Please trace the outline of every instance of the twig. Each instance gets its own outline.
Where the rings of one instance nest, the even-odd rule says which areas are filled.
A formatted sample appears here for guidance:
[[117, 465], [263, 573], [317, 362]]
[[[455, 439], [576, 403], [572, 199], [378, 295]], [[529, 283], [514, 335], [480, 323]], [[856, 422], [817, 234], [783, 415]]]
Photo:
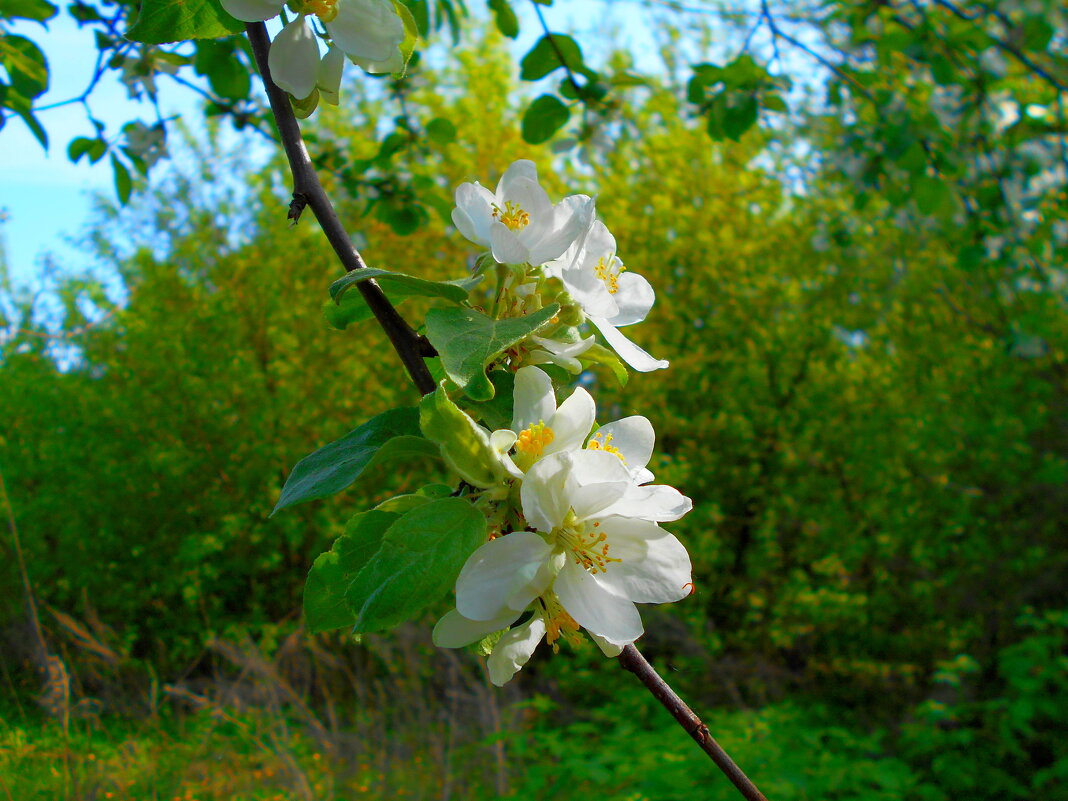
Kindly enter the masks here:
[[540, 4], [534, 0], [532, 0], [532, 4], [545, 35], [557, 57], [566, 72], [568, 80], [578, 96], [583, 102], [587, 102], [583, 93], [582, 87], [578, 83], [576, 78], [570, 66], [564, 56], [554, 36], [550, 31], [542, 12]]
[[766, 798], [716, 741], [705, 724], [656, 672], [650, 664], [633, 645], [627, 645], [618, 659], [621, 665], [636, 675], [650, 692], [672, 715], [676, 720], [699, 745], [748, 801], [767, 801]]
[[[299, 126], [286, 93], [273, 82], [268, 64], [270, 42], [263, 22], [247, 24], [246, 30], [273, 112], [294, 180], [293, 200], [290, 207], [289, 217], [296, 222], [305, 206], [310, 207], [347, 273], [366, 268], [366, 263], [350, 239], [319, 179], [303, 140]], [[424, 394], [434, 391], [436, 384], [423, 359], [428, 350], [429, 343], [419, 336], [399, 314], [374, 280], [367, 280], [356, 285], [386, 334], [419, 391]]]
[[[248, 23], [246, 29], [270, 102], [294, 177], [294, 194], [290, 216], [297, 219], [305, 205], [311, 208], [347, 271], [365, 269], [366, 265], [345, 231], [313, 167], [287, 96], [271, 79], [267, 61], [270, 42], [263, 23]], [[628, 645], [619, 658], [621, 665], [635, 675], [712, 759], [748, 801], [768, 801], [717, 743], [704, 723], [660, 677], [633, 645]], [[397, 312], [373, 281], [363, 281], [358, 287], [400, 356], [417, 388], [424, 394], [434, 391], [436, 386], [422, 359], [426, 345]]]

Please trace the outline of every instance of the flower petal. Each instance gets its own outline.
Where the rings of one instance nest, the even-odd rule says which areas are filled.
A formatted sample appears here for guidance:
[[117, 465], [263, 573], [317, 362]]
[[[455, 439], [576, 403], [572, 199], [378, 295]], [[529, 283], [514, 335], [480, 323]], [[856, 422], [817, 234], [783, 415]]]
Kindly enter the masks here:
[[317, 76], [317, 86], [320, 92], [320, 96], [323, 101], [334, 105], [338, 105], [340, 86], [345, 62], [344, 53], [338, 48], [331, 46], [320, 64]]
[[460, 573], [456, 584], [457, 610], [468, 619], [488, 621], [504, 616], [508, 610], [521, 611], [545, 589], [551, 579], [547, 569], [552, 549], [541, 537], [530, 532], [519, 531], [495, 539], [478, 548], [468, 559]]
[[570, 466], [567, 453], [558, 453], [543, 458], [536, 462], [527, 472], [521, 487], [521, 502], [524, 516], [528, 524], [540, 531], [550, 532], [562, 523], [570, 506], [564, 492]]
[[405, 37], [403, 22], [389, 0], [339, 0], [337, 4], [337, 16], [325, 26], [334, 43], [351, 57], [378, 62], [388, 60]]
[[550, 425], [556, 410], [556, 402], [551, 379], [545, 372], [536, 367], [528, 366], [520, 369], [515, 373], [513, 396], [513, 431], [520, 432], [540, 422]]
[[632, 485], [630, 474], [619, 458], [613, 454], [603, 451], [582, 450], [561, 455], [568, 457], [570, 463], [565, 490], [568, 505], [573, 508], [579, 521], [595, 516], [622, 500]]
[[266, 21], [278, 15], [284, 3], [276, 0], [222, 0], [222, 5], [226, 12], [238, 20], [246, 22]]
[[490, 240], [492, 255], [497, 262], [503, 264], [523, 264], [529, 262], [530, 254], [517, 235], [498, 220], [494, 220], [490, 228]]
[[490, 231], [493, 221], [492, 204], [495, 198], [487, 189], [477, 183], [463, 183], [457, 189], [455, 195], [456, 208], [452, 211], [452, 220], [461, 234], [471, 242], [487, 247], [490, 245]]
[[595, 208], [593, 199], [584, 195], [576, 195], [565, 199], [554, 207], [551, 225], [547, 227], [542, 237], [530, 247], [531, 254], [530, 263], [537, 265], [543, 264], [559, 257], [578, 239], [582, 237], [588, 229], [593, 219]]
[[589, 392], [579, 386], [558, 408], [550, 424], [554, 434], [554, 440], [545, 448], [545, 454], [581, 448], [593, 425], [596, 415], [596, 404]]
[[504, 203], [511, 202], [516, 204], [529, 215], [529, 224], [519, 232], [520, 239], [533, 243], [540, 239], [541, 233], [550, 230], [553, 220], [553, 207], [545, 190], [534, 180], [524, 177], [516, 177], [511, 179], [507, 187], [503, 192], [499, 189], [500, 200], [498, 202], [503, 208]]
[[669, 362], [665, 360], [657, 360], [621, 333], [604, 318], [590, 316], [590, 320], [598, 329], [618, 355], [634, 369], [640, 372], [648, 372], [659, 369], [664, 369], [669, 366]]
[[610, 643], [619, 646], [630, 644], [640, 636], [644, 631], [638, 611], [631, 601], [613, 594], [594, 581], [592, 576], [574, 561], [568, 561], [562, 569], [553, 584], [554, 590], [565, 609], [577, 622], [591, 633], [602, 637]]
[[623, 651], [622, 646], [616, 645], [609, 642], [602, 637], [591, 632], [587, 632], [591, 638], [597, 645], [605, 656], [611, 658], [617, 657]]
[[608, 443], [610, 447], [617, 449], [631, 475], [636, 479], [651, 457], [655, 441], [655, 432], [649, 420], [643, 416], [635, 415], [602, 426], [590, 439], [589, 447], [595, 442], [601, 445]]
[[603, 509], [601, 514], [636, 518], [659, 522], [668, 522], [680, 519], [692, 509], [692, 500], [674, 488], [667, 485], [654, 485], [638, 486], [632, 485], [623, 497], [609, 507]]
[[655, 294], [649, 282], [641, 275], [627, 271], [621, 273], [618, 277], [618, 288], [613, 297], [618, 309], [617, 313], [606, 316], [610, 324], [617, 327], [640, 323], [646, 318], [655, 301]]
[[505, 171], [500, 178], [496, 191], [496, 198], [498, 202], [507, 199], [514, 180], [524, 179], [538, 183], [537, 167], [533, 161], [525, 159], [520, 159], [513, 162]]
[[268, 57], [268, 65], [272, 78], [277, 85], [297, 99], [309, 98], [315, 88], [320, 64], [319, 50], [317, 40], [309, 25], [305, 21], [305, 16], [301, 15], [284, 27], [271, 44]]
[[505, 633], [496, 644], [487, 662], [491, 682], [497, 686], [501, 686], [511, 679], [527, 662], [545, 635], [546, 627], [543, 619], [539, 616], [535, 616], [527, 623], [512, 629]]
[[509, 627], [522, 613], [510, 611], [501, 617], [487, 621], [477, 621], [468, 619], [454, 609], [450, 611], [439, 620], [433, 629], [432, 640], [437, 647], [452, 648], [459, 648], [479, 641], [489, 634]]
[[600, 530], [606, 534], [610, 557], [621, 561], [609, 563], [606, 571], [591, 577], [607, 591], [637, 603], [661, 603], [677, 601], [689, 595], [692, 585], [692, 571], [690, 559], [685, 548], [676, 537], [653, 523], [642, 520], [614, 517], [601, 519]]

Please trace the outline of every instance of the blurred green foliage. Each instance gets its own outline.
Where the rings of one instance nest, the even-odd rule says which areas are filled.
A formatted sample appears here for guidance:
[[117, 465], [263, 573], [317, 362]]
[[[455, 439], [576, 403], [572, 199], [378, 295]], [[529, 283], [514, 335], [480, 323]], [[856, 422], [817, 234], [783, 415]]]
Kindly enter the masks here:
[[[643, 649], [696, 708], [709, 709], [712, 731], [773, 799], [1054, 799], [1068, 780], [1068, 555], [1064, 513], [1068, 506], [1068, 345], [1063, 188], [1058, 140], [1019, 119], [1006, 129], [994, 111], [1050, 104], [1047, 81], [1007, 68], [998, 83], [967, 83], [960, 116], [944, 121], [932, 112], [930, 73], [951, 36], [968, 35], [947, 16], [918, 29], [915, 42], [877, 42], [868, 74], [854, 76], [878, 102], [831, 81], [832, 114], [815, 113], [789, 128], [738, 135], [739, 117], [722, 117], [713, 143], [706, 119], [689, 120], [682, 81], [627, 89], [612, 110], [610, 143], [560, 167], [555, 190], [592, 192], [626, 262], [651, 280], [659, 301], [634, 338], [673, 366], [620, 389], [610, 374], [593, 375], [602, 419], [645, 413], [658, 431], [656, 475], [695, 498], [695, 511], [673, 528], [693, 554], [696, 593], [671, 609], [649, 609]], [[0, 461], [48, 635], [70, 668], [74, 695], [122, 712], [125, 697], [157, 698], [159, 683], [233, 676], [217, 638], [252, 639], [284, 669], [306, 571], [356, 509], [438, 478], [431, 465], [389, 469], [371, 486], [267, 518], [287, 471], [300, 457], [389, 407], [415, 403], [381, 334], [369, 321], [334, 330], [319, 312], [338, 270], [311, 221], [287, 229], [279, 164], [253, 175], [236, 155], [202, 143], [126, 211], [105, 216], [92, 239], [105, 278], [63, 276], [44, 300], [6, 287], [0, 373]], [[425, 772], [465, 797], [732, 798], [730, 788], [622, 672], [588, 651], [538, 654], [497, 710], [478, 689], [474, 655], [455, 661], [430, 649], [428, 614], [423, 626], [356, 644], [337, 636], [308, 640], [340, 663], [355, 659], [346, 695], [370, 688], [406, 711], [391, 718], [384, 703], [359, 706], [368, 738], [405, 735], [394, 760], [420, 755]], [[485, 179], [518, 157], [534, 157], [549, 174], [550, 149], [523, 143], [513, 64], [493, 39], [455, 53], [458, 66], [410, 87], [397, 130], [449, 119], [453, 135], [403, 142], [384, 158], [406, 186], [421, 186], [420, 225], [399, 225], [404, 203], [386, 192], [369, 200], [351, 179], [383, 155], [375, 136], [394, 111], [386, 101], [364, 101], [353, 116], [325, 115], [311, 148], [374, 265], [437, 281], [458, 278], [474, 254], [445, 230], [450, 189], [462, 180]], [[10, 558], [0, 569], [11, 688], [28, 697], [37, 681], [23, 659], [24, 623], [17, 572]], [[301, 704], [347, 709], [319, 678], [307, 678], [282, 705], [279, 720]], [[470, 727], [457, 763], [434, 720]], [[394, 776], [368, 797], [422, 797]], [[404, 313], [418, 321], [432, 301], [411, 297]], [[981, 48], [960, 43], [952, 53], [979, 60]], [[106, 733], [74, 716], [72, 732]], [[869, 18], [842, 22], [858, 39]], [[764, 103], [779, 86], [758, 82]]]

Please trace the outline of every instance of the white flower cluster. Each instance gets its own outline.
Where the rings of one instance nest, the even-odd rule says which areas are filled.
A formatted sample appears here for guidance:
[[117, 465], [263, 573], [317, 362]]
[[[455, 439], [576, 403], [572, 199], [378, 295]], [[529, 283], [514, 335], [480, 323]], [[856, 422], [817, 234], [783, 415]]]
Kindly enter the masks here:
[[647, 467], [656, 437], [648, 418], [633, 415], [593, 430], [596, 413], [594, 400], [586, 390], [578, 387], [558, 408], [550, 376], [536, 366], [525, 366], [515, 374], [512, 427], [487, 434], [508, 478], [494, 496], [496, 525], [492, 538], [468, 559], [456, 582], [456, 608], [439, 621], [432, 636], [436, 645], [455, 649], [498, 635], [487, 660], [491, 682], [502, 686], [525, 664], [544, 637], [556, 651], [558, 639], [577, 641], [583, 628], [607, 656], [614, 656], [644, 633], [635, 604], [678, 601], [692, 592], [691, 565], [687, 552], [678, 539], [657, 524], [679, 519], [692, 508], [691, 500], [670, 486], [650, 484], [654, 477]]
[[[404, 68], [404, 58], [400, 47], [406, 35], [403, 21], [391, 0], [291, 0], [288, 4], [296, 15], [275, 38], [270, 48], [268, 65], [275, 83], [299, 101], [318, 97], [336, 106], [345, 57], [371, 73], [396, 72]], [[225, 10], [235, 18], [244, 22], [266, 21], [281, 14], [286, 0], [221, 0]], [[319, 39], [329, 40], [325, 57], [320, 56]], [[322, 30], [316, 31], [316, 20]]]
[[[552, 278], [564, 289], [556, 297], [570, 312], [573, 330], [587, 319], [626, 363], [641, 373], [668, 367], [668, 361], [655, 359], [617, 329], [644, 321], [656, 298], [648, 280], [626, 269], [616, 253], [616, 241], [603, 223], [596, 219], [593, 199], [584, 195], [573, 195], [554, 205], [539, 183], [535, 165], [526, 159], [514, 162], [502, 176], [494, 193], [477, 183], [463, 183], [457, 190], [452, 219], [458, 230], [470, 241], [488, 248], [497, 264], [515, 266], [499, 291], [498, 316], [528, 313], [532, 295], [546, 302], [553, 299], [545, 294]], [[556, 363], [575, 373], [581, 371], [580, 357], [596, 344], [594, 335], [583, 338], [534, 338], [525, 363]]]

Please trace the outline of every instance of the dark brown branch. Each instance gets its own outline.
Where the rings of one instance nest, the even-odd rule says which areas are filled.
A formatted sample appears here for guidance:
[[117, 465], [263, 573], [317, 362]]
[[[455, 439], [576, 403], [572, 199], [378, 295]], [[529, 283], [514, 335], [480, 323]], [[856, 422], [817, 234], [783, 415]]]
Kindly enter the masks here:
[[627, 645], [618, 659], [622, 666], [636, 675], [654, 697], [664, 706], [748, 801], [768, 801], [765, 797], [716, 741], [704, 723], [656, 672], [650, 664], [633, 645]]
[[[263, 23], [248, 23], [246, 29], [294, 179], [293, 202], [290, 207], [290, 218], [297, 219], [305, 205], [311, 209], [343, 266], [347, 272], [364, 269], [367, 265], [349, 237], [319, 179], [304, 143], [298, 123], [286, 93], [273, 82], [268, 64], [270, 41]], [[424, 394], [435, 391], [436, 385], [423, 359], [429, 349], [427, 344], [395, 309], [376, 282], [369, 280], [358, 283], [357, 287], [396, 351], [418, 390]]]

